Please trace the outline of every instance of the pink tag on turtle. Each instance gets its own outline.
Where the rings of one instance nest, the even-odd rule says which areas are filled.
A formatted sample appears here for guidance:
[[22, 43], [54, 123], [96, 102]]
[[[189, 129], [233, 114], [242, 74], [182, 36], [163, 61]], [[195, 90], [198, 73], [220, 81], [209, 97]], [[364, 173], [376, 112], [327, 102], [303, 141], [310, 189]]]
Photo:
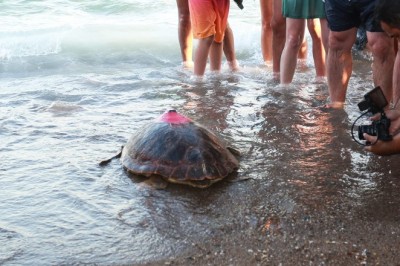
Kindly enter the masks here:
[[155, 120], [161, 122], [176, 124], [180, 124], [192, 122], [192, 120], [180, 114], [175, 110], [168, 110]]

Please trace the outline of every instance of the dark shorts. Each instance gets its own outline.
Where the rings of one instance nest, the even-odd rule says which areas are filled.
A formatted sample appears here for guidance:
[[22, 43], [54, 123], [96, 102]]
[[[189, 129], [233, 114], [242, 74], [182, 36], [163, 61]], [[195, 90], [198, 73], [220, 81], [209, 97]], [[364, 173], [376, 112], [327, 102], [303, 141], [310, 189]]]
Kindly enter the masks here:
[[357, 28], [362, 24], [368, 32], [382, 32], [379, 22], [374, 19], [374, 10], [378, 0], [325, 0], [325, 7], [326, 15], [329, 27], [333, 31], [339, 32], [348, 30], [355, 27]]

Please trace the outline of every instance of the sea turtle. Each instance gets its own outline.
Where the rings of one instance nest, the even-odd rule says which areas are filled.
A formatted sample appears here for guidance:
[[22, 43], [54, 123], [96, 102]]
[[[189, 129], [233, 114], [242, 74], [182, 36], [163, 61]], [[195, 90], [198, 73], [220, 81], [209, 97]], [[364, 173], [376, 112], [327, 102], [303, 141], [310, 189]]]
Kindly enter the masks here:
[[[237, 157], [239, 152], [227, 146], [217, 136], [203, 126], [184, 116], [173, 110], [168, 110], [159, 117], [150, 123], [140, 128], [128, 141], [121, 151], [121, 163], [126, 170], [134, 174], [164, 180], [169, 182], [189, 185], [194, 187], [205, 188], [216, 182], [221, 180], [239, 168], [239, 163]], [[106, 164], [109, 160], [103, 162], [100, 164]]]

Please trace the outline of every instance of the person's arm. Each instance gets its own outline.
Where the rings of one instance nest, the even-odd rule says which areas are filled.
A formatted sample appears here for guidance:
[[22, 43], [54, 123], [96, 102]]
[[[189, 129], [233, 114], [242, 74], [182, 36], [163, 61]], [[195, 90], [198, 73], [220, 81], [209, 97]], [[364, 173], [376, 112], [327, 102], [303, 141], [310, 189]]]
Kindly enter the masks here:
[[[378, 155], [390, 155], [400, 153], [400, 135], [399, 131], [400, 127], [400, 110], [392, 110], [385, 111], [386, 116], [391, 120], [391, 124], [389, 129], [389, 133], [393, 135], [393, 141], [385, 141], [377, 140], [377, 136], [372, 136], [365, 133], [364, 136], [365, 140], [374, 144], [365, 148], [368, 151]], [[371, 118], [374, 120], [378, 120], [381, 118], [378, 114]]]
[[398, 45], [396, 50], [396, 56], [394, 64], [393, 77], [393, 102], [395, 106], [393, 106], [397, 109], [400, 109], [400, 52], [399, 48], [400, 44], [400, 39], [398, 39], [397, 42]]

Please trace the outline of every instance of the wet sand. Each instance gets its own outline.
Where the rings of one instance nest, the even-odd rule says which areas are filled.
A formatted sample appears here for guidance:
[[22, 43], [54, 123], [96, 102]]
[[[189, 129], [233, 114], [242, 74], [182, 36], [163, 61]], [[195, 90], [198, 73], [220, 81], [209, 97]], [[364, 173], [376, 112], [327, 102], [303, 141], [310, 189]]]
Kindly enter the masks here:
[[[318, 196], [318, 190], [314, 199], [302, 199], [301, 188], [293, 194], [293, 188], [274, 182], [266, 187], [253, 179], [241, 182], [222, 185], [207, 192], [193, 192], [193, 197], [206, 198], [213, 193], [220, 193], [216, 202], [199, 199], [202, 207], [197, 206], [192, 212], [200, 212], [200, 216], [211, 216], [200, 227], [196, 217], [176, 217], [186, 227], [187, 235], [175, 235], [174, 247], [176, 251], [175, 256], [159, 261], [149, 261], [144, 265], [323, 265], [399, 265], [400, 230], [398, 224], [400, 218], [398, 194], [400, 182], [392, 180], [382, 187], [378, 197], [374, 197], [364, 200], [353, 200], [332, 192], [333, 195]], [[168, 220], [153, 221], [158, 230], [173, 230]], [[224, 190], [224, 186], [234, 186], [238, 193], [231, 192], [224, 195], [218, 190]], [[325, 180], [329, 185], [340, 186], [339, 180]], [[180, 188], [174, 188], [170, 193], [185, 194]], [[197, 232], [193, 235], [189, 233], [192, 229]], [[182, 228], [176, 230], [182, 233]], [[199, 238], [196, 234], [203, 235]]]
[[[147, 265], [169, 264], [174, 265], [399, 265], [400, 229], [400, 199], [398, 195], [400, 185], [398, 157], [379, 157], [366, 153], [350, 139], [348, 131], [344, 125], [321, 134], [315, 127], [312, 134], [308, 131], [300, 132], [298, 147], [292, 142], [285, 145], [285, 135], [280, 133], [275, 136], [267, 134], [274, 141], [259, 142], [242, 155], [241, 161], [243, 165], [251, 165], [255, 168], [241, 169], [237, 176], [204, 190], [194, 189], [172, 185], [164, 191], [152, 191], [148, 201], [150, 209], [154, 210], [151, 229], [156, 228], [158, 234], [171, 241], [167, 249], [172, 249], [171, 256], [164, 259], [142, 261]], [[318, 112], [314, 118], [322, 118], [320, 128], [349, 123], [346, 114], [339, 112]], [[292, 137], [299, 128], [283, 123], [282, 127], [292, 128], [293, 132], [287, 134]], [[279, 114], [268, 108], [269, 116], [280, 120]], [[261, 127], [260, 137], [266, 129]], [[279, 153], [274, 152], [278, 147]]]

